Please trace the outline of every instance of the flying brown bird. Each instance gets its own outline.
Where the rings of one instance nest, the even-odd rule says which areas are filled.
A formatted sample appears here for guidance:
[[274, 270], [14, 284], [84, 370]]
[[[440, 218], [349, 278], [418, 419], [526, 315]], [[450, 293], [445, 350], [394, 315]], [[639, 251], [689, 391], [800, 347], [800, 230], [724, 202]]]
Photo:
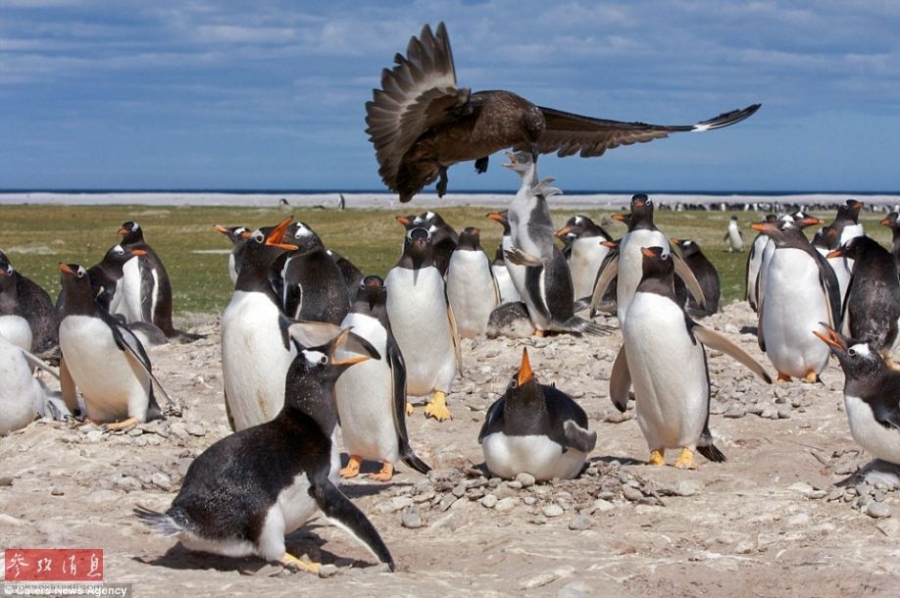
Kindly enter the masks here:
[[376, 151], [380, 174], [387, 187], [399, 194], [401, 202], [407, 202], [424, 187], [439, 179], [436, 190], [443, 197], [447, 188], [447, 168], [459, 162], [475, 160], [476, 172], [486, 172], [490, 154], [506, 148], [531, 152], [535, 155], [555, 152], [561, 157], [577, 153], [583, 157], [600, 156], [608, 149], [664, 137], [673, 132], [704, 131], [729, 126], [745, 119], [757, 111], [761, 104], [725, 113], [694, 125], [663, 126], [634, 122], [630, 123], [588, 117], [537, 106], [512, 92], [497, 90], [475, 92], [458, 87], [450, 43], [444, 24], [439, 22], [435, 33], [425, 24], [420, 37], [411, 37], [405, 57], [398, 53], [395, 57], [396, 66], [382, 71], [382, 89], [373, 89], [373, 100], [366, 103], [368, 133]]

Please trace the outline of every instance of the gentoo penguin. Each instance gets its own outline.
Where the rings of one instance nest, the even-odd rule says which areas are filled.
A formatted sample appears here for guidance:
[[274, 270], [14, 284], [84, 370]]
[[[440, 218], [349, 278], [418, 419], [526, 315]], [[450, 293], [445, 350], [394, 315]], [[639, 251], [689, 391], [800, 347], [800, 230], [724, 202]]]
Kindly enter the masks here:
[[485, 334], [491, 312], [500, 305], [499, 289], [491, 269], [491, 265], [480, 244], [480, 230], [475, 227], [467, 227], [459, 237], [457, 247], [450, 259], [446, 277], [446, 287], [447, 299], [454, 316], [460, 338], [475, 338]]
[[[631, 299], [642, 277], [642, 247], [661, 246], [666, 253], [670, 252], [670, 245], [667, 237], [653, 223], [654, 205], [652, 201], [646, 194], [634, 194], [631, 200], [631, 214], [617, 214], [612, 217], [628, 224], [628, 232], [618, 241], [618, 254], [603, 268], [603, 272], [597, 277], [591, 301], [592, 308], [596, 309], [605, 293], [611, 280], [615, 277], [617, 281], [616, 314], [621, 328], [624, 324]], [[675, 273], [680, 276], [701, 307], [706, 303], [702, 289], [693, 274], [684, 262], [676, 256], [674, 260]]]
[[145, 251], [142, 256], [125, 264], [123, 282], [126, 287], [126, 297], [132, 293], [129, 287], [134, 281], [130, 268], [133, 262], [139, 269], [139, 293], [143, 316], [140, 320], [152, 323], [161, 329], [168, 337], [176, 337], [179, 333], [172, 325], [172, 287], [167, 273], [161, 259], [144, 239], [143, 230], [136, 221], [125, 221], [118, 231], [122, 238], [121, 244], [125, 249]]
[[232, 242], [233, 248], [229, 255], [228, 267], [229, 275], [234, 286], [241, 267], [242, 257], [243, 250], [249, 237], [251, 231], [245, 226], [237, 226], [229, 227], [222, 225], [214, 225], [214, 230], [223, 234]]
[[570, 218], [565, 225], [555, 233], [557, 238], [568, 241], [569, 254], [567, 260], [572, 276], [576, 299], [583, 299], [591, 296], [598, 271], [603, 261], [609, 252], [609, 247], [600, 244], [604, 241], [612, 241], [611, 235], [600, 226], [594, 223], [589, 217], [582, 215], [577, 215]]
[[728, 227], [723, 240], [727, 242], [729, 252], [744, 252], [744, 241], [742, 232], [740, 229], [737, 216], [732, 216], [729, 221]]
[[534, 331], [526, 306], [522, 301], [503, 303], [490, 314], [486, 336], [491, 339], [500, 337], [513, 338], [530, 338]]
[[162, 415], [154, 393], [154, 383], [165, 394], [152, 375], [150, 360], [137, 337], [125, 326], [96, 304], [87, 271], [77, 264], [60, 264], [61, 282], [66, 295], [65, 308], [61, 315], [59, 336], [62, 355], [60, 362], [60, 383], [64, 401], [71, 412], [78, 410], [76, 388], [82, 392], [86, 418], [99, 423], [108, 423], [107, 429], [121, 429], [137, 423], [161, 419]]
[[839, 321], [841, 304], [838, 285], [833, 271], [824, 258], [811, 245], [800, 228], [782, 220], [777, 225], [757, 223], [751, 227], [770, 236], [775, 248], [768, 265], [764, 267], [765, 283], [758, 307], [758, 344], [778, 370], [778, 381], [788, 381], [793, 377], [801, 378], [806, 382], [814, 382], [827, 364], [829, 354], [827, 347], [818, 342], [811, 331], [819, 329], [820, 321], [835, 327]]
[[715, 267], [703, 253], [700, 247], [695, 241], [688, 239], [671, 239], [680, 249], [682, 259], [691, 271], [701, 287], [705, 301], [705, 306], [701, 307], [695, 299], [689, 295], [683, 281], [676, 277], [675, 281], [676, 295], [683, 306], [686, 304], [686, 309], [692, 317], [704, 317], [717, 313], [720, 296], [720, 282], [718, 272]]
[[[812, 245], [821, 255], [825, 256], [827, 262], [834, 272], [836, 277], [842, 302], [847, 295], [852, 275], [851, 266], [852, 260], [841, 252], [834, 252], [841, 247], [836, 229], [830, 226], [826, 226], [819, 229], [814, 235], [811, 241]], [[842, 325], [848, 325], [845, 320]]]
[[569, 396], [552, 385], [541, 385], [533, 373], [526, 348], [523, 348], [522, 360], [517, 374], [511, 379], [504, 394], [489, 407], [478, 440], [482, 447], [486, 465], [492, 474], [507, 479], [514, 478], [520, 473], [529, 473], [539, 480], [570, 479], [579, 475], [584, 468], [587, 455], [596, 447], [597, 432], [588, 430], [588, 419], [583, 409]]
[[[810, 226], [823, 224], [822, 220], [807, 214], [801, 208], [793, 212], [779, 215], [774, 223], [765, 222], [760, 224], [771, 224], [778, 228], [795, 228], [802, 230]], [[775, 243], [769, 235], [763, 235], [767, 238], [766, 244], [763, 250], [759, 271], [757, 277], [755, 290], [756, 296], [757, 314], [759, 303], [765, 291], [768, 267], [773, 255], [776, 247]], [[750, 225], [754, 230], [758, 230], [755, 225]]]
[[426, 416], [442, 421], [452, 418], [445, 399], [461, 363], [458, 338], [452, 312], [446, 303], [443, 277], [434, 263], [430, 232], [426, 229], [415, 227], [406, 232], [403, 253], [397, 264], [386, 274], [385, 285], [387, 291], [386, 308], [394, 336], [404, 356], [407, 370], [407, 393], [413, 396], [433, 395], [425, 409]]
[[356, 292], [363, 280], [364, 276], [362, 272], [346, 257], [330, 249], [326, 249], [326, 253], [334, 260], [340, 270], [345, 282], [348, 292], [348, 297], [351, 302], [355, 300]]
[[634, 386], [636, 418], [650, 450], [649, 464], [663, 466], [665, 449], [681, 449], [674, 466], [683, 469], [696, 469], [695, 450], [714, 463], [724, 461], [725, 457], [715, 446], [709, 430], [709, 376], [704, 345], [729, 354], [767, 382], [771, 381], [764, 369], [742, 350], [723, 337], [691, 320], [675, 297], [673, 257], [662, 247], [641, 248], [643, 276], [632, 299], [628, 316], [622, 328], [623, 345], [610, 373], [610, 396], [617, 408], [626, 411], [629, 384]]
[[608, 334], [611, 329], [588, 321], [575, 315], [575, 303], [574, 288], [570, 271], [561, 250], [556, 246], [554, 231], [546, 198], [560, 191], [548, 186], [552, 178], [538, 183], [536, 165], [530, 154], [525, 152], [506, 153], [510, 161], [503, 165], [520, 175], [521, 185], [508, 210], [512, 247], [506, 256], [507, 262], [527, 266], [524, 286], [516, 288], [526, 305], [537, 334], [543, 335], [549, 332], [562, 332]]
[[843, 257], [851, 259], [855, 263], [848, 290], [843, 302], [841, 321], [844, 328], [848, 330], [851, 338], [861, 340], [880, 353], [889, 364], [893, 362], [891, 352], [898, 342], [898, 320], [900, 316], [900, 285], [893, 256], [877, 242], [866, 235], [852, 237], [839, 248], [828, 254], [829, 259]]
[[705, 131], [725, 127], [746, 119], [758, 110], [759, 104], [726, 113], [694, 125], [665, 126], [597, 119], [537, 106], [516, 94], [501, 90], [473, 92], [467, 88], [458, 88], [450, 43], [444, 24], [439, 23], [434, 33], [426, 24], [418, 38], [411, 38], [406, 55], [396, 54], [394, 68], [382, 70], [381, 89], [373, 89], [373, 100], [366, 103], [366, 130], [375, 149], [380, 175], [388, 188], [398, 193], [401, 202], [407, 202], [424, 187], [438, 179], [436, 190], [440, 197], [447, 191], [447, 168], [459, 162], [475, 160], [476, 172], [486, 172], [490, 154], [506, 148], [530, 152], [534, 155], [556, 152], [560, 157], [578, 154], [583, 157], [598, 156], [615, 147], [648, 141], [684, 131]]
[[843, 245], [853, 237], [861, 236], [865, 234], [863, 226], [859, 222], [859, 214], [862, 207], [864, 207], [864, 203], [854, 199], [847, 199], [844, 205], [839, 206], [834, 220], [830, 225], [836, 232], [838, 236], [839, 245]]
[[827, 344], [830, 350], [838, 359], [845, 375], [844, 402], [851, 434], [856, 442], [875, 457], [896, 464], [900, 464], [900, 373], [886, 364], [879, 351], [866, 342], [848, 338], [831, 328], [823, 324], [824, 332], [813, 330], [814, 334]]
[[44, 415], [46, 406], [52, 393], [32, 372], [32, 367], [39, 365], [44, 369], [55, 373], [35, 356], [17, 346], [0, 333], [0, 378], [3, 382], [0, 386], [0, 437], [25, 427], [34, 420], [36, 416]]
[[29, 351], [39, 354], [55, 351], [58, 347], [59, 315], [49, 294], [39, 285], [13, 267], [5, 253], [0, 250], [0, 267], [14, 284], [15, 290], [15, 302], [7, 303], [11, 298], [0, 298], [0, 312], [7, 313], [3, 310], [14, 306], [14, 311], [28, 322], [32, 335], [32, 342]]
[[33, 334], [29, 321], [23, 316], [18, 295], [18, 286], [15, 279], [17, 272], [9, 264], [0, 262], [0, 335], [21, 349], [31, 351], [33, 343]]
[[421, 473], [427, 474], [430, 469], [415, 453], [410, 446], [406, 425], [406, 367], [400, 350], [392, 334], [386, 310], [386, 293], [383, 280], [377, 276], [367, 276], [360, 285], [353, 305], [341, 324], [344, 329], [352, 328], [355, 334], [369, 342], [381, 356], [359, 364], [342, 375], [335, 384], [335, 396], [344, 446], [349, 454], [349, 462], [340, 472], [341, 477], [350, 478], [357, 476], [363, 459], [372, 459], [382, 462], [381, 471], [368, 477], [386, 482], [391, 480], [397, 458]]
[[[324, 346], [304, 348], [293, 361], [286, 376], [282, 378], [284, 405], [273, 420], [238, 432], [217, 441], [191, 463], [178, 494], [167, 511], [160, 513], [139, 505], [133, 513], [152, 530], [167, 536], [176, 536], [186, 548], [233, 557], [255, 556], [293, 568], [319, 572], [321, 564], [306, 563], [286, 552], [284, 537], [301, 526], [319, 511], [333, 524], [347, 532], [369, 550], [375, 558], [394, 569], [393, 558], [368, 518], [337, 488], [340, 457], [336, 441], [337, 418], [333, 394], [335, 380], [349, 367], [369, 357], [364, 354], [338, 360], [335, 355], [347, 338], [347, 330]], [[291, 326], [291, 332], [299, 328], [323, 325], [314, 323], [298, 323]], [[297, 338], [298, 342], [307, 335], [302, 330]]]
[[[757, 233], [756, 237], [752, 242], [745, 268], [745, 298], [748, 302], [752, 310], [756, 312], [758, 303], [756, 287], [764, 250], [769, 240], [768, 236], [762, 233]], [[776, 214], [768, 214], [760, 221], [764, 223], [774, 224], [777, 220]]]
[[[524, 288], [526, 270], [525, 266], [514, 264], [505, 259], [505, 252], [510, 251], [512, 247], [511, 233], [507, 210], [488, 213], [486, 217], [500, 224], [503, 228], [500, 244], [492, 267], [500, 289], [502, 303], [522, 301], [518, 288]], [[497, 270], [501, 260], [506, 271], [506, 276]]]
[[281, 274], [283, 285], [283, 306], [285, 314], [290, 318], [308, 321], [328, 322], [336, 325], [340, 323], [349, 310], [350, 304], [349, 295], [344, 276], [336, 262], [327, 252], [320, 238], [305, 222], [293, 222], [286, 231], [282, 242], [298, 247], [287, 255]]
[[894, 258], [898, 275], [900, 278], [900, 213], [896, 212], [890, 212], [880, 223], [881, 225], [889, 227], [892, 232], [892, 244], [891, 253]]
[[270, 277], [281, 268], [278, 261], [297, 246], [283, 243], [284, 234], [292, 219], [288, 218], [265, 234], [259, 229], [252, 233], [244, 252], [243, 264], [230, 302], [223, 313], [221, 325], [222, 345], [222, 365], [226, 404], [230, 425], [237, 431], [272, 420], [282, 407], [284, 399], [284, 378], [296, 354], [296, 349], [287, 332], [290, 321], [283, 313], [280, 300], [270, 282]]
[[435, 264], [442, 275], [446, 274], [450, 258], [458, 243], [458, 234], [453, 227], [446, 222], [439, 213], [428, 211], [416, 216], [401, 216], [396, 219], [405, 226], [407, 231], [415, 227], [427, 228], [432, 237], [432, 245]]

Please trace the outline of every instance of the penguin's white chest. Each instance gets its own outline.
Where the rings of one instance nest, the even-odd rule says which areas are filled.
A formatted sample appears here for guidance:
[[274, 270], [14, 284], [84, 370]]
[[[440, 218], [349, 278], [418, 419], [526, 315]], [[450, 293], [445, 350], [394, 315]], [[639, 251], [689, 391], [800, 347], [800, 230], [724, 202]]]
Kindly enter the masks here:
[[123, 277], [117, 282], [115, 296], [110, 307], [114, 313], [123, 315], [129, 323], [143, 320], [142, 304], [142, 282], [140, 262], [139, 257], [133, 257], [123, 265]]
[[18, 347], [27, 351], [31, 351], [33, 340], [33, 334], [30, 326], [27, 320], [21, 316], [17, 315], [2, 315], [0, 318], [0, 334], [7, 340]]
[[871, 407], [860, 398], [846, 395], [844, 399], [851, 435], [863, 448], [877, 458], [900, 465], [900, 430], [892, 427], [884, 427], [875, 420]]
[[457, 323], [458, 333], [461, 338], [473, 338], [485, 334], [490, 313], [497, 307], [496, 288], [487, 256], [482, 251], [464, 251], [458, 250], [453, 253], [450, 259], [447, 275], [447, 297]]
[[381, 355], [380, 359], [371, 359], [354, 365], [342, 373], [335, 385], [335, 396], [341, 424], [341, 432], [345, 448], [351, 454], [374, 460], [396, 462], [399, 454], [398, 437], [394, 419], [393, 374], [387, 355], [387, 333], [378, 320], [366, 315], [351, 313], [342, 321], [342, 328], [352, 327], [354, 333], [368, 340]]
[[766, 345], [766, 354], [779, 372], [795, 377], [803, 377], [812, 372], [819, 373], [826, 367], [830, 354], [829, 348], [814, 335], [813, 331], [821, 329], [820, 322], [831, 325], [825, 293], [819, 280], [819, 268], [815, 260], [802, 250], [787, 248], [775, 250], [767, 270], [767, 278], [763, 300], [761, 325]]
[[486, 465], [491, 472], [500, 477], [510, 479], [523, 472], [532, 474], [537, 480], [568, 479], [576, 477], [584, 466], [586, 456], [583, 452], [572, 449], [563, 452], [563, 447], [544, 435], [510, 436], [500, 432], [496, 432], [483, 437], [482, 447]]
[[641, 248], [659, 246], [664, 248], [666, 253], [670, 253], [670, 244], [664, 234], [656, 230], [639, 229], [626, 234], [620, 245], [617, 290], [617, 316], [620, 327], [624, 326], [632, 298], [642, 277], [643, 272]]
[[629, 309], [629, 315], [623, 328], [624, 344], [635, 395], [636, 417], [650, 449], [687, 447], [694, 448], [703, 430], [708, 411], [708, 376], [703, 345], [698, 342], [694, 343], [686, 328], [683, 312], [674, 302], [657, 294], [640, 292], [635, 294]]
[[140, 421], [145, 421], [149, 398], [151, 379], [135, 359], [116, 345], [110, 327], [98, 317], [77, 315], [63, 317], [59, 333], [60, 347], [68, 369], [83, 397], [88, 418], [99, 421], [111, 421], [128, 417], [135, 417]]
[[444, 296], [444, 283], [439, 271], [433, 266], [416, 271], [400, 267], [390, 270], [385, 280], [387, 292], [386, 307], [394, 336], [406, 362], [409, 395], [422, 396], [437, 390], [447, 393], [456, 373], [456, 360], [454, 344]]
[[287, 349], [284, 344], [282, 331], [279, 325], [279, 308], [262, 293], [235, 291], [231, 300], [222, 317], [222, 365], [226, 400], [237, 431], [273, 419], [283, 405], [286, 374], [296, 353], [292, 342]]
[[610, 249], [600, 244], [602, 237], [577, 238], [572, 244], [570, 256], [568, 261], [572, 276], [576, 300], [591, 296], [597, 273], [603, 261]]
[[24, 427], [34, 420], [37, 407], [42, 407], [44, 394], [39, 382], [32, 375], [31, 370], [19, 347], [7, 341], [4, 337], [0, 336], [0, 378], [3, 382], [0, 386], [0, 437]]

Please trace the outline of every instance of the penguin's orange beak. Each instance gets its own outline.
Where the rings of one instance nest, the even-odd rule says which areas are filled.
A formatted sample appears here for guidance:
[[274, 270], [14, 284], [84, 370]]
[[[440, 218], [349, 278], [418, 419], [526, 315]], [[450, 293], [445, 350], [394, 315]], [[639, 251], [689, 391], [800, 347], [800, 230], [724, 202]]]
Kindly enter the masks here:
[[864, 205], [864, 203], [860, 201], [856, 200], [849, 206], [855, 209], [861, 209]]
[[617, 213], [612, 216], [613, 219], [621, 222], [625, 222], [626, 218], [626, 215], [622, 213]]
[[297, 249], [297, 245], [288, 244], [283, 242], [284, 233], [290, 225], [293, 217], [288, 217], [276, 226], [265, 239], [265, 245], [277, 247], [291, 251]]
[[616, 242], [612, 241], [601, 241], [599, 244], [602, 246], [612, 249], [613, 249], [617, 248], [618, 244]]
[[826, 255], [826, 259], [830, 259], [844, 255], [844, 251], [843, 247], [840, 247], [830, 252]]
[[879, 222], [880, 225], [886, 226], [890, 226], [892, 225], [889, 219], [887, 218], [886, 218]]
[[362, 355], [351, 356], [341, 360], [336, 359], [335, 356], [336, 351], [344, 344], [350, 333], [350, 328], [345, 328], [332, 344], [331, 353], [329, 357], [331, 365], [352, 365], [370, 359], [368, 356]]
[[523, 385], [533, 380], [533, 374], [528, 357], [527, 348], [523, 348], [523, 353], [522, 360], [517, 378], [517, 385], [521, 387]]
[[119, 235], [123, 236], [127, 235], [129, 231], [123, 227], [119, 227], [121, 228], [117, 231]]
[[754, 230], [765, 233], [766, 232], [771, 232], [777, 229], [774, 225], [767, 223], [753, 223], [750, 227]]
[[147, 255], [147, 251], [139, 249], [134, 249], [129, 252], [134, 256], [145, 256]]
[[807, 216], [800, 221], [800, 223], [807, 226], [820, 225], [825, 223], [825, 221], [821, 219], [809, 216]]
[[644, 246], [641, 250], [642, 256], [650, 258], [655, 257], [656, 254], [649, 248]]
[[59, 271], [66, 274], [73, 275], [75, 274], [75, 271], [70, 268], [67, 264], [63, 263], [59, 263]]
[[670, 242], [675, 245], [680, 245], [681, 241], [680, 239], [676, 238], [672, 238], [671, 237]]
[[411, 222], [408, 216], [400, 215], [396, 216], [396, 220], [400, 223], [405, 226], [408, 226]]
[[555, 235], [556, 237], [561, 239], [562, 238], [568, 234], [573, 230], [573, 226], [565, 226], [556, 232]]
[[218, 232], [225, 234], [229, 234], [229, 229], [223, 225], [219, 225], [217, 224], [213, 226], [213, 229]]
[[493, 220], [501, 223], [504, 218], [503, 214], [495, 212], [494, 213], [490, 213], [486, 214], [486, 217]]
[[822, 324], [828, 336], [817, 331], [813, 331], [813, 334], [831, 347], [841, 350], [846, 350], [841, 339], [837, 334], [836, 331], [826, 325]]

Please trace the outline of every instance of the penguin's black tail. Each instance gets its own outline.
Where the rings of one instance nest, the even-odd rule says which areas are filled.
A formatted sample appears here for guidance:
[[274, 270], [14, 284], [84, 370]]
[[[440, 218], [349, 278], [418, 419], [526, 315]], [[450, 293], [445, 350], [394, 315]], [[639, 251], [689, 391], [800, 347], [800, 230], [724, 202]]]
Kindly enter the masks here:
[[705, 446], [697, 446], [697, 451], [707, 459], [713, 462], [724, 462], [727, 460], [725, 455], [711, 442]]
[[423, 474], [427, 474], [432, 468], [419, 458], [409, 445], [407, 442], [400, 446], [399, 456], [404, 463], [410, 467]]
[[552, 323], [551, 330], [601, 336], [605, 336], [609, 335], [616, 329], [612, 326], [597, 324], [577, 316], [574, 316], [564, 321]]
[[184, 529], [172, 516], [166, 513], [162, 513], [146, 508], [138, 504], [133, 510], [134, 515], [146, 525], [158, 533], [165, 536], [174, 536], [180, 534]]

